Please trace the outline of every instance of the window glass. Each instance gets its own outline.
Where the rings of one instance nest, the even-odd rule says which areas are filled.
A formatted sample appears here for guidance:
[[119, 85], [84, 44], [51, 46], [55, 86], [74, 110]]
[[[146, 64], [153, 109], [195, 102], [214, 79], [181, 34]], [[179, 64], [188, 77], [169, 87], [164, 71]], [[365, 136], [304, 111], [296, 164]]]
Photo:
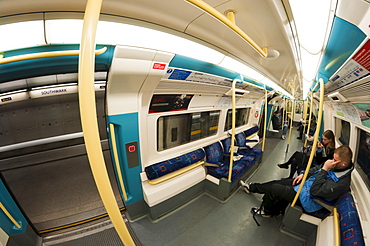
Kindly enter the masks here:
[[[250, 108], [238, 108], [240, 109], [236, 109], [236, 118], [235, 127], [237, 127], [248, 124], [249, 115], [250, 111]], [[227, 131], [231, 129], [232, 127], [232, 109], [229, 109], [227, 113], [227, 117], [224, 130]]]
[[362, 177], [369, 188], [370, 186], [370, 133], [366, 132], [363, 130], [359, 130], [359, 136], [358, 147], [356, 163], [356, 167]]
[[210, 136], [216, 134], [218, 127], [218, 123], [220, 111], [208, 111], [206, 112], [200, 112], [177, 115], [163, 116], [158, 119], [157, 130], [157, 150], [160, 151], [175, 147], [183, 144]]
[[339, 137], [340, 142], [344, 145], [348, 145], [349, 144], [350, 134], [350, 123], [346, 121], [341, 120], [343, 121], [341, 121], [341, 125], [340, 138]]

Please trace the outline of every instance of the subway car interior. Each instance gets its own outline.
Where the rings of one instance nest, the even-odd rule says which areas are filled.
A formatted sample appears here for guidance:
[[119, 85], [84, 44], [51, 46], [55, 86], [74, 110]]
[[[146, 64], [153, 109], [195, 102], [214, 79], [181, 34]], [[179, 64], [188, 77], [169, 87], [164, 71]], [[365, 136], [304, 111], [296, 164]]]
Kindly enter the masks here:
[[[93, 245], [142, 245], [146, 246], [211, 245], [370, 245], [370, 0], [315, 0], [302, 2], [297, 0], [120, 0], [52, 0], [0, 0], [0, 246]], [[310, 201], [320, 206], [320, 210], [309, 211], [301, 203], [304, 183], [310, 181], [310, 166], [331, 175], [338, 169], [325, 169], [327, 163], [338, 162], [339, 151], [331, 157], [324, 151], [325, 162], [318, 163], [317, 153], [322, 150], [327, 130], [334, 132], [331, 147], [351, 149], [353, 154], [347, 163], [351, 171], [346, 191], [330, 200], [308, 193]], [[273, 181], [283, 182], [292, 173], [294, 180], [300, 177], [295, 196], [277, 215], [261, 214], [268, 193], [252, 193], [252, 184]], [[283, 166], [295, 152], [303, 156], [305, 165], [301, 172], [293, 172]], [[329, 180], [339, 185], [342, 175]]]

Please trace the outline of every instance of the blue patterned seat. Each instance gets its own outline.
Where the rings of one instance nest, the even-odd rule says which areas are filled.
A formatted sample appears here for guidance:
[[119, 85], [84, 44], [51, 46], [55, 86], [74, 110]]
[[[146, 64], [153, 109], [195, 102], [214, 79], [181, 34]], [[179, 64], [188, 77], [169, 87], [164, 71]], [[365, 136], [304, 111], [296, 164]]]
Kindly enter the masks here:
[[145, 170], [148, 180], [152, 180], [177, 170], [190, 165], [199, 161], [203, 160], [205, 156], [203, 149], [198, 149], [196, 150], [191, 152], [172, 159], [157, 163], [146, 167]]
[[244, 131], [244, 133], [246, 137], [250, 136], [259, 131], [259, 127], [258, 126], [254, 126]]
[[[206, 155], [206, 162], [209, 163], [219, 165], [217, 166], [208, 166], [208, 174], [220, 179], [223, 178], [228, 178], [229, 168], [229, 158], [224, 156], [224, 152], [220, 142], [216, 142], [212, 144], [205, 147], [204, 148]], [[239, 178], [244, 174], [247, 169], [248, 165], [247, 165], [241, 160], [237, 161], [234, 161], [232, 172], [232, 183]]]
[[238, 152], [243, 155], [254, 157], [254, 161], [258, 160], [258, 159], [262, 154], [262, 150], [260, 149], [251, 148], [247, 145], [246, 144], [246, 137], [243, 131], [235, 135], [237, 145], [240, 149]]
[[354, 201], [351, 193], [348, 192], [342, 196], [338, 200], [338, 209], [340, 225], [341, 237], [341, 245], [344, 246], [354, 245], [359, 246], [364, 246], [365, 244], [361, 225], [360, 221]]

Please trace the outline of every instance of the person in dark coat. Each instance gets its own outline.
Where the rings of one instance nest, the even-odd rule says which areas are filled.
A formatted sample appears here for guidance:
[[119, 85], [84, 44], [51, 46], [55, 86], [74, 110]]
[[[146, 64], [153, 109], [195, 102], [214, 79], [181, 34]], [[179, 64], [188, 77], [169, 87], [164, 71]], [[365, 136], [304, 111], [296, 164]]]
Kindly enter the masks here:
[[[305, 211], [310, 213], [319, 210], [323, 207], [312, 199], [310, 195], [314, 195], [323, 199], [330, 200], [336, 199], [350, 190], [351, 174], [354, 168], [352, 161], [352, 152], [349, 146], [341, 146], [335, 149], [333, 159], [330, 159], [321, 165], [317, 165], [309, 170], [308, 178], [304, 184], [297, 203], [302, 206]], [[295, 197], [303, 177], [303, 173], [293, 179], [288, 179], [276, 180], [264, 183], [252, 183], [248, 184], [243, 181], [239, 181], [241, 185], [247, 193], [255, 193], [264, 194], [261, 207], [256, 207], [252, 208], [253, 214], [265, 217], [270, 217], [275, 215], [284, 214], [285, 209], [288, 204], [293, 201]]]
[[277, 130], [281, 129], [281, 124], [280, 113], [279, 111], [275, 111], [273, 114], [271, 119], [273, 127], [273, 130]]
[[[323, 163], [328, 159], [332, 159], [334, 154], [335, 146], [335, 137], [333, 131], [327, 129], [322, 136], [322, 140], [317, 143], [317, 147], [313, 162], [315, 165]], [[290, 165], [290, 173], [288, 179], [292, 179], [296, 171], [298, 172], [306, 168], [308, 162], [308, 158], [311, 153], [304, 153], [304, 151], [296, 151], [289, 159], [286, 163], [278, 164], [278, 167], [287, 169]]]

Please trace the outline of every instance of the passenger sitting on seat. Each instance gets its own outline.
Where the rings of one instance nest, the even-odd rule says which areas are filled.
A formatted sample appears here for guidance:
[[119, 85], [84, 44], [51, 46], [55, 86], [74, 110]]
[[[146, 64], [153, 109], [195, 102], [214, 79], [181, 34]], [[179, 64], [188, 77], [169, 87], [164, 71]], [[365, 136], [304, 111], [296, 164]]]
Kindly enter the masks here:
[[[303, 207], [306, 212], [311, 213], [323, 208], [322, 206], [311, 199], [310, 194], [329, 200], [337, 199], [342, 195], [349, 191], [351, 179], [351, 172], [353, 171], [352, 152], [349, 146], [342, 146], [335, 149], [333, 160], [328, 160], [320, 166], [316, 166], [310, 169], [308, 178], [304, 184], [297, 203]], [[293, 179], [285, 179], [272, 181], [264, 183], [253, 183], [247, 184], [241, 180], [240, 183], [241, 185], [247, 193], [257, 193], [264, 194], [261, 207], [254, 207], [251, 212], [255, 215], [266, 217], [271, 217], [275, 215], [284, 214], [286, 206], [293, 201], [299, 188], [303, 175], [302, 174]]]
[[280, 117], [280, 113], [279, 111], [275, 111], [273, 114], [271, 119], [272, 121], [273, 130], [277, 130], [281, 129], [281, 121], [279, 115]]
[[[322, 136], [322, 140], [317, 142], [317, 147], [316, 152], [313, 163], [319, 164], [323, 163], [327, 160], [333, 158], [335, 147], [335, 139], [333, 131], [327, 129]], [[308, 157], [310, 153], [304, 153], [301, 151], [296, 151], [289, 159], [288, 161], [282, 164], [278, 164], [278, 167], [287, 169], [291, 164], [290, 173], [288, 179], [292, 179], [296, 171], [299, 173], [300, 171], [305, 169], [307, 165], [308, 161]]]

